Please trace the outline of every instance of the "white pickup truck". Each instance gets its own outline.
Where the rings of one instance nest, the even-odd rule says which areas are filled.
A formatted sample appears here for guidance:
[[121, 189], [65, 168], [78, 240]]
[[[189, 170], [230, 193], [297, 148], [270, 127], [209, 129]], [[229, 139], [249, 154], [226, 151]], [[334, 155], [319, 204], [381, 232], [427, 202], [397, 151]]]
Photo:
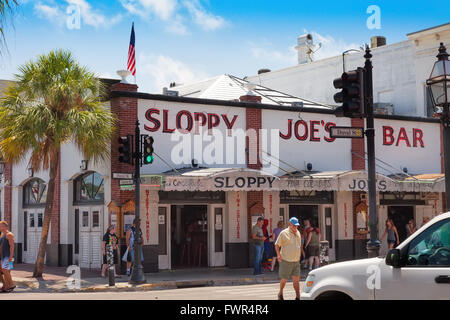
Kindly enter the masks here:
[[409, 237], [396, 248], [389, 251], [386, 257], [380, 257], [336, 263], [319, 268], [310, 272], [305, 282], [301, 296], [302, 300], [356, 299], [373, 300], [430, 299], [434, 300], [441, 299], [450, 299], [450, 211], [434, 218]]

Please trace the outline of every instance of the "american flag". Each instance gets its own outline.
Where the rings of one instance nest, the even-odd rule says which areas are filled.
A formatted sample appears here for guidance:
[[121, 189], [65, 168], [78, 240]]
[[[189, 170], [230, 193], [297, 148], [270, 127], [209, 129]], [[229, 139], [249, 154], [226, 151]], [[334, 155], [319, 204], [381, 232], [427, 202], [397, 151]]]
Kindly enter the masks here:
[[135, 37], [134, 24], [133, 22], [132, 27], [130, 41], [128, 56], [127, 70], [130, 71], [133, 76], [137, 75], [136, 74], [136, 67], [135, 48]]

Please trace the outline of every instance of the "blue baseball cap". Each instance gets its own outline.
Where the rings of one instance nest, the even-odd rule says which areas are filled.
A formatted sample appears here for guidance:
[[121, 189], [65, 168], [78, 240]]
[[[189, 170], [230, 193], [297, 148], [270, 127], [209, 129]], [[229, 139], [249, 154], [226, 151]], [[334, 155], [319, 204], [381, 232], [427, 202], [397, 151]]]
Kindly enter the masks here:
[[289, 221], [291, 223], [295, 226], [300, 226], [298, 219], [296, 217], [292, 217]]

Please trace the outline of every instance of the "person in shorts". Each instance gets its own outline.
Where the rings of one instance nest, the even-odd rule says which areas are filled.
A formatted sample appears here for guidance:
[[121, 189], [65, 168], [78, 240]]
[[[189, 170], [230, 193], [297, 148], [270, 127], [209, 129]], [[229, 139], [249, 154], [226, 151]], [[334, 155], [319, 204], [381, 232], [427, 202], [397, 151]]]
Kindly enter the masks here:
[[280, 233], [276, 242], [275, 247], [277, 254], [277, 259], [280, 265], [279, 268], [279, 275], [281, 279], [280, 284], [280, 290], [278, 296], [278, 300], [284, 300], [283, 293], [284, 288], [288, 279], [292, 277], [293, 285], [296, 295], [296, 300], [300, 300], [300, 287], [299, 283], [300, 277], [300, 265], [301, 243], [301, 236], [298, 230], [299, 223], [297, 217], [292, 217], [289, 221], [289, 226]]
[[0, 291], [5, 293], [12, 292], [16, 287], [13, 282], [11, 274], [11, 266], [13, 261], [14, 247], [14, 234], [8, 230], [8, 223], [5, 221], [0, 221], [0, 251], [1, 255], [0, 266], [0, 281], [4, 284]]

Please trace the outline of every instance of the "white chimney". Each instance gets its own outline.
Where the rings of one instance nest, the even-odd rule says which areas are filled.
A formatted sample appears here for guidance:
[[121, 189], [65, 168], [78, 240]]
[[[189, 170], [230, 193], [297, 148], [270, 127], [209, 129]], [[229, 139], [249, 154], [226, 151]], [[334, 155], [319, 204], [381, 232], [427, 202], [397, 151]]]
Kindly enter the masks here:
[[295, 49], [297, 50], [298, 54], [298, 64], [305, 64], [313, 61], [313, 48], [314, 50], [313, 38], [311, 34], [305, 34], [298, 37], [297, 47], [296, 45]]

